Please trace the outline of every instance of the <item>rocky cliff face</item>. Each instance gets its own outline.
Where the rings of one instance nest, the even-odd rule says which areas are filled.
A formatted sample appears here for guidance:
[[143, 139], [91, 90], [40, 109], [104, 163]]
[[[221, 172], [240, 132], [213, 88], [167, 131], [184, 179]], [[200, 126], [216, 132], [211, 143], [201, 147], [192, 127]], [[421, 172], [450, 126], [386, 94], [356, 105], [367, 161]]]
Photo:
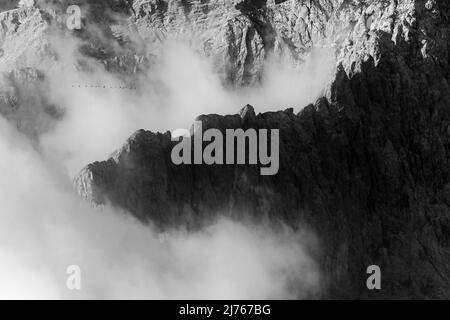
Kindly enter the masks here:
[[[291, 110], [256, 115], [250, 107], [241, 115], [207, 115], [199, 117], [205, 128], [280, 128], [280, 170], [277, 176], [261, 177], [257, 166], [174, 166], [169, 158], [172, 146], [169, 133], [157, 134], [142, 130], [137, 132], [109, 160], [88, 165], [74, 181], [81, 195], [95, 204], [111, 203], [128, 211], [143, 221], [153, 220], [162, 227], [175, 224], [197, 225], [217, 215], [264, 218], [296, 226], [298, 222], [311, 226], [320, 237], [322, 251], [318, 259], [325, 279], [324, 297], [363, 298], [450, 298], [450, 292], [450, 127], [449, 52], [450, 6], [446, 0], [338, 0], [238, 1], [208, 0], [197, 1], [137, 0], [97, 1], [76, 1], [84, 8], [83, 29], [75, 32], [66, 30], [64, 11], [68, 2], [38, 1], [31, 5], [0, 13], [0, 70], [2, 74], [0, 89], [0, 112], [31, 137], [49, 130], [64, 112], [46, 100], [46, 65], [61, 63], [49, 39], [50, 35], [59, 34], [74, 36], [80, 41], [80, 55], [102, 63], [108, 72], [131, 82], [158, 62], [162, 43], [171, 38], [186, 40], [199, 53], [213, 60], [224, 84], [239, 87], [256, 84], [264, 75], [264, 62], [271, 58], [289, 61], [293, 68], [300, 65], [313, 46], [333, 47], [338, 63], [335, 79], [324, 97], [295, 115]], [[365, 286], [366, 266], [378, 264], [382, 270], [382, 292], [369, 292]], [[10, 10], [9, 4], [0, 10]]]
[[[245, 83], [258, 76], [260, 63], [269, 53], [286, 54], [301, 61], [303, 53], [316, 43], [332, 40], [339, 63], [335, 79], [326, 96], [296, 115], [290, 110], [255, 115], [250, 107], [244, 114], [230, 116], [208, 115], [199, 117], [205, 128], [280, 128], [280, 170], [277, 176], [261, 177], [257, 166], [237, 166], [173, 165], [169, 156], [172, 146], [169, 133], [163, 134], [139, 131], [107, 161], [89, 164], [76, 179], [76, 185], [81, 195], [98, 205], [109, 202], [127, 210], [143, 220], [150, 219], [164, 225], [168, 223], [197, 223], [213, 213], [238, 216], [245, 215], [281, 220], [293, 225], [300, 221], [313, 227], [321, 239], [320, 265], [327, 278], [324, 297], [365, 298], [450, 298], [450, 95], [449, 84], [450, 6], [447, 1], [290, 1], [269, 5], [261, 1], [244, 1], [235, 6], [230, 17], [221, 16], [218, 41], [225, 39], [228, 46], [212, 45], [225, 62], [223, 66], [234, 71], [232, 78]], [[220, 2], [203, 1], [190, 5], [181, 1], [178, 6], [162, 1], [137, 1], [133, 4], [140, 29], [147, 24], [175, 28], [179, 20], [189, 20], [192, 15], [213, 14]], [[370, 293], [365, 286], [366, 266], [378, 264], [383, 272], [382, 291]], [[202, 26], [206, 30], [211, 27], [206, 23]]]

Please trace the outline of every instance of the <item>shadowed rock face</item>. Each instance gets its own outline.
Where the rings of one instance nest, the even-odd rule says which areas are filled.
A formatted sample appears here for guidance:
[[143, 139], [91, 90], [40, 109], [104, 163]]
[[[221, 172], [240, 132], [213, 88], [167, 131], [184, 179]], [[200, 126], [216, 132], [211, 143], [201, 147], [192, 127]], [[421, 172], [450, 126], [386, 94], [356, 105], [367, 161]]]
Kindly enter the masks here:
[[[263, 217], [296, 225], [299, 221], [312, 227], [320, 237], [322, 252], [318, 262], [327, 280], [324, 297], [341, 298], [450, 298], [450, 140], [449, 31], [450, 3], [439, 1], [372, 1], [360, 2], [342, 1], [337, 16], [342, 15], [340, 30], [346, 30], [342, 44], [337, 52], [340, 63], [335, 79], [326, 96], [295, 115], [291, 110], [254, 115], [250, 107], [244, 115], [206, 115], [199, 118], [206, 128], [280, 128], [280, 170], [277, 176], [261, 177], [257, 166], [173, 166], [170, 157], [172, 146], [170, 135], [139, 131], [109, 160], [88, 165], [74, 181], [82, 196], [97, 204], [111, 203], [125, 209], [144, 221], [152, 220], [163, 226], [183, 223], [195, 225], [216, 214], [239, 216]], [[382, 270], [382, 292], [369, 292], [366, 288], [366, 266], [378, 264]], [[298, 16], [311, 14], [296, 12]], [[327, 1], [316, 1], [317, 6]]]

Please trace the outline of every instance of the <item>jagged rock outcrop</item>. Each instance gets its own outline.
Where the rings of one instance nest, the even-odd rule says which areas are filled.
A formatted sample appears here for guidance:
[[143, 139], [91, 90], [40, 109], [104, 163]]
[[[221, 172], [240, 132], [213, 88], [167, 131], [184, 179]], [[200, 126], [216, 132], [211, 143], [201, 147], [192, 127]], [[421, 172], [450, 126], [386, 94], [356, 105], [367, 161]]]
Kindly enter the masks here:
[[[267, 217], [294, 225], [300, 221], [312, 227], [320, 237], [322, 252], [319, 258], [322, 273], [326, 278], [324, 297], [352, 298], [450, 298], [450, 68], [450, 5], [446, 0], [366, 1], [319, 1], [290, 1], [280, 4], [278, 8], [290, 7], [289, 16], [297, 17], [286, 24], [283, 19], [283, 9], [274, 10], [286, 39], [300, 39], [296, 42], [311, 45], [330, 32], [339, 35], [336, 50], [339, 62], [336, 78], [325, 97], [295, 115], [291, 110], [254, 115], [249, 108], [244, 114], [227, 116], [210, 115], [199, 117], [205, 127], [224, 128], [280, 128], [280, 170], [277, 176], [261, 177], [256, 166], [235, 166], [173, 165], [170, 158], [171, 143], [170, 135], [139, 131], [110, 160], [90, 164], [77, 177], [76, 186], [84, 197], [98, 204], [109, 202], [125, 209], [143, 220], [150, 219], [162, 223], [194, 223], [213, 213]], [[366, 267], [374, 263], [382, 268], [382, 290], [371, 292], [366, 289]], [[259, 8], [251, 19], [261, 19], [260, 14], [275, 9]], [[275, 51], [277, 41], [265, 33], [264, 44], [272, 43]], [[293, 45], [290, 52], [300, 52], [300, 47]], [[280, 37], [279, 29], [273, 28], [275, 38]], [[339, 18], [332, 22], [333, 15]]]

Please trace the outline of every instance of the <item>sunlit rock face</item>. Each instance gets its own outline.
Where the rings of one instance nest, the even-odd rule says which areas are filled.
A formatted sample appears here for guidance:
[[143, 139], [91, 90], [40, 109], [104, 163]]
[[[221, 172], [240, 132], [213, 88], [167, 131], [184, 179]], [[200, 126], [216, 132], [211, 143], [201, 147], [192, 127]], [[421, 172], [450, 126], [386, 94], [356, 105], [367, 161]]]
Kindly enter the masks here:
[[[450, 4], [446, 1], [287, 1], [279, 4], [249, 1], [222, 7], [215, 1], [197, 2], [191, 5], [160, 1], [134, 3], [137, 29], [147, 42], [155, 34], [143, 32], [150, 26], [157, 26], [163, 36], [190, 28], [199, 31], [200, 44], [211, 43], [203, 50], [206, 54], [217, 55], [222, 67], [233, 72], [228, 78], [241, 83], [251, 82], [252, 77], [258, 77], [259, 63], [272, 54], [285, 55], [299, 61], [311, 46], [331, 39], [339, 62], [335, 79], [326, 96], [296, 114], [289, 110], [272, 113], [228, 116], [206, 115], [199, 118], [206, 127], [227, 128], [280, 128], [280, 172], [277, 176], [260, 177], [255, 166], [174, 166], [170, 159], [170, 135], [139, 131], [107, 161], [92, 163], [74, 180], [81, 195], [95, 204], [109, 203], [125, 209], [144, 221], [150, 220], [164, 225], [185, 224], [195, 226], [214, 214], [279, 221], [294, 225], [300, 221], [314, 229], [321, 239], [320, 267], [326, 278], [324, 297], [341, 298], [450, 298], [450, 173], [449, 169], [450, 149], [449, 26]], [[381, 266], [383, 273], [382, 291], [368, 291], [366, 285], [366, 267], [373, 264]], [[219, 14], [217, 19], [202, 20], [197, 17]], [[208, 36], [210, 28], [217, 31]]]
[[[289, 60], [294, 68], [302, 62], [305, 55], [315, 43], [332, 45], [333, 36], [326, 39], [328, 22], [333, 20], [335, 9], [339, 7], [339, 2], [333, 1], [262, 1], [258, 0], [244, 1], [226, 1], [222, 0], [200, 1], [157, 1], [133, 1], [133, 8], [139, 33], [147, 43], [156, 44], [167, 38], [174, 38], [188, 39], [193, 47], [203, 54], [214, 58], [218, 70], [222, 75], [223, 80], [229, 84], [240, 85], [245, 85], [257, 83], [263, 75], [264, 69], [264, 61], [270, 57]], [[158, 50], [158, 46], [153, 44], [151, 50]]]

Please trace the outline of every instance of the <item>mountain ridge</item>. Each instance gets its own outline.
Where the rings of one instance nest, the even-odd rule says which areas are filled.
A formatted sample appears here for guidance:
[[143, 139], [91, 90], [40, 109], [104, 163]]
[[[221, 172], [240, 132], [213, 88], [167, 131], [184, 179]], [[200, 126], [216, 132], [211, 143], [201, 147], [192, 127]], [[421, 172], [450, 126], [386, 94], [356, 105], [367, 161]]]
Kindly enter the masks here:
[[[385, 0], [247, 1], [227, 2], [217, 0], [201, 1], [98, 1], [84, 0], [77, 2], [86, 10], [81, 31], [71, 32], [65, 29], [64, 3], [36, 2], [33, 6], [0, 13], [0, 64], [3, 74], [0, 90], [0, 113], [32, 138], [48, 132], [63, 112], [46, 100], [46, 60], [58, 64], [59, 60], [48, 40], [49, 32], [68, 34], [82, 42], [79, 51], [83, 56], [104, 65], [107, 72], [132, 82], [156, 62], [165, 39], [184, 39], [199, 54], [211, 59], [224, 85], [239, 88], [257, 84], [265, 76], [265, 62], [272, 58], [282, 59], [294, 68], [300, 66], [313, 47], [327, 46], [333, 48], [337, 62], [336, 75], [322, 98], [307, 106], [296, 114], [291, 109], [260, 114], [204, 115], [198, 118], [206, 128], [280, 128], [280, 173], [273, 177], [260, 177], [256, 166], [174, 166], [170, 159], [171, 142], [169, 133], [155, 133], [139, 130], [108, 160], [89, 164], [75, 179], [75, 187], [83, 197], [95, 205], [111, 204], [125, 210], [145, 223], [150, 220], [163, 226], [182, 224], [194, 226], [218, 215], [231, 215], [240, 219], [251, 216], [295, 226], [300, 222], [312, 228], [320, 238], [322, 251], [317, 261], [325, 278], [323, 298], [450, 298], [450, 91], [449, 87], [450, 73], [450, 6], [446, 0]], [[382, 272], [382, 291], [367, 291], [365, 267], [373, 264], [380, 265]]]
[[[82, 195], [96, 202], [95, 196], [106, 197], [111, 204], [124, 208], [141, 219], [156, 221], [167, 219], [171, 223], [200, 220], [212, 212], [265, 215], [292, 225], [299, 220], [311, 226], [321, 238], [323, 252], [318, 262], [326, 279], [324, 298], [448, 298], [450, 293], [449, 208], [450, 173], [448, 163], [450, 156], [449, 38], [448, 20], [450, 7], [446, 1], [366, 1], [358, 11], [355, 2], [343, 1], [341, 15], [352, 12], [347, 18], [351, 26], [350, 36], [342, 41], [342, 48], [336, 51], [340, 61], [335, 78], [325, 97], [306, 107], [298, 114], [284, 111], [261, 114], [244, 123], [239, 115], [224, 116], [208, 115], [199, 117], [205, 127], [226, 128], [280, 128], [280, 173], [274, 177], [258, 177], [256, 169], [250, 166], [221, 167], [189, 166], [174, 167], [170, 161], [170, 144], [168, 134], [137, 133], [113, 160], [91, 164], [78, 176], [76, 183]], [[368, 291], [365, 285], [365, 266], [378, 264], [383, 271], [383, 289], [379, 292]]]

